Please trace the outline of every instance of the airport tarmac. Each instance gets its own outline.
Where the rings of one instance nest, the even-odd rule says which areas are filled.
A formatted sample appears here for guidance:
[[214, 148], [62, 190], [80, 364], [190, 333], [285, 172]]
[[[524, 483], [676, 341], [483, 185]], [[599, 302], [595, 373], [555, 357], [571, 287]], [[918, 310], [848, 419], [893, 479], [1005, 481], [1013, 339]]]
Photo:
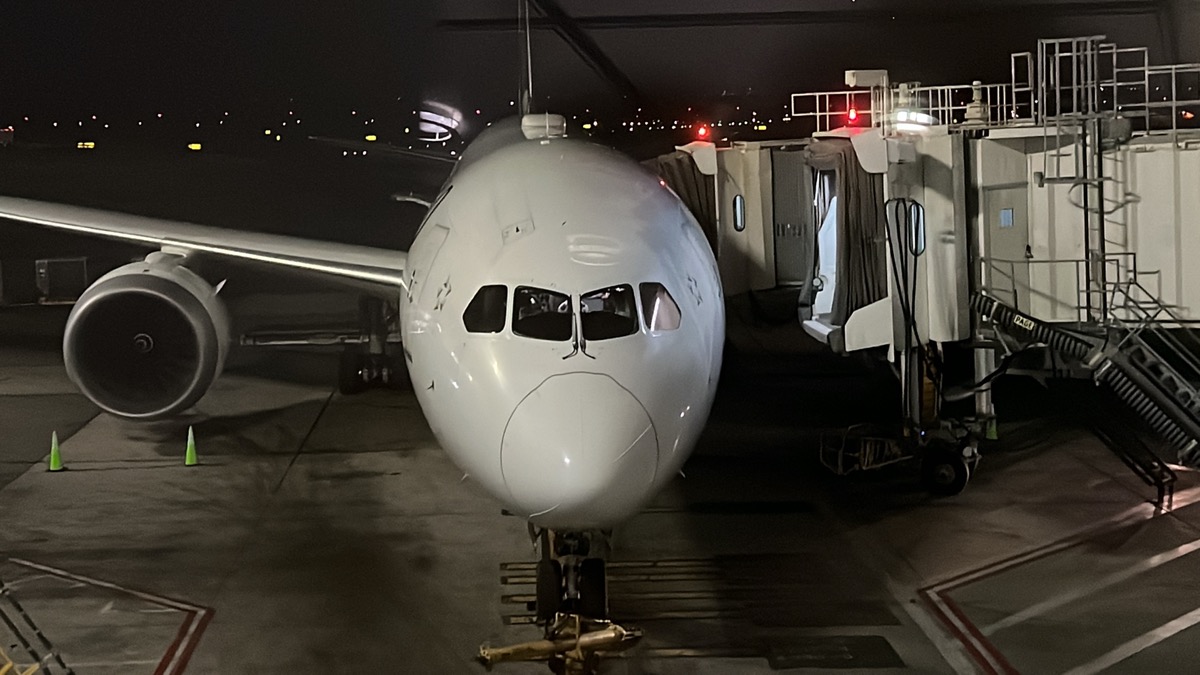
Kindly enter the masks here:
[[[478, 646], [535, 639], [527, 607], [534, 554], [522, 522], [507, 515], [440, 452], [410, 391], [374, 391], [347, 399], [333, 392], [334, 357], [293, 351], [243, 356], [188, 416], [168, 422], [137, 425], [99, 414], [65, 380], [55, 334], [66, 308], [0, 308], [6, 335], [0, 353], [1, 578], [27, 614], [76, 673], [471, 673]], [[911, 467], [836, 479], [815, 461], [816, 435], [888, 400], [886, 380], [825, 356], [772, 353], [771, 341], [791, 338], [767, 329], [756, 354], [734, 355], [704, 440], [682, 475], [644, 511], [616, 532], [610, 593], [613, 617], [647, 632], [639, 646], [604, 665], [605, 673], [908, 672], [1193, 673], [1200, 599], [1194, 583], [1200, 562], [1200, 480], [1183, 473], [1172, 511], [1157, 514], [1148, 501], [1154, 495], [1094, 439], [1049, 406], [1042, 415], [1012, 414], [964, 495], [935, 500], [918, 489]], [[47, 473], [44, 463], [52, 430], [58, 430], [66, 472]], [[195, 429], [200, 465], [183, 466], [187, 427]], [[29, 661], [10, 632], [0, 630], [1, 646], [18, 664]], [[495, 672], [546, 673], [543, 664], [502, 664]]]

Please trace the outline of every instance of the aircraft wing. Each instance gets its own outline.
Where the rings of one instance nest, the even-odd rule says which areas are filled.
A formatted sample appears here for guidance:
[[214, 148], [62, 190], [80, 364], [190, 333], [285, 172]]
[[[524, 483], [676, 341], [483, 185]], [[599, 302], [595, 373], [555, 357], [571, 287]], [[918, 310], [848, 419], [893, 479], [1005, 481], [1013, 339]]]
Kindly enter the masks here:
[[458, 162], [458, 157], [422, 150], [401, 148], [397, 146], [382, 142], [372, 142], [317, 136], [308, 136], [311, 141], [343, 149], [366, 152], [372, 152], [383, 155], [427, 160], [452, 166]]
[[183, 254], [198, 253], [244, 260], [387, 286], [402, 287], [407, 254], [401, 251], [331, 242], [281, 235], [233, 230], [47, 202], [0, 196], [0, 217], [49, 228], [154, 247]]

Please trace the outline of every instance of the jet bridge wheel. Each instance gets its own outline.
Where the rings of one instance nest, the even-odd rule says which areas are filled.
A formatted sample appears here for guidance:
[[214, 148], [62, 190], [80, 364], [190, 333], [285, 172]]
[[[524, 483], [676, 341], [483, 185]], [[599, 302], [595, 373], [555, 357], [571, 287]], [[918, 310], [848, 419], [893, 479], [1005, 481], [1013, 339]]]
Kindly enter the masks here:
[[921, 473], [922, 483], [929, 492], [937, 496], [953, 496], [962, 492], [969, 481], [971, 473], [971, 465], [961, 449], [952, 445], [938, 442], [934, 442], [925, 448], [922, 460]]

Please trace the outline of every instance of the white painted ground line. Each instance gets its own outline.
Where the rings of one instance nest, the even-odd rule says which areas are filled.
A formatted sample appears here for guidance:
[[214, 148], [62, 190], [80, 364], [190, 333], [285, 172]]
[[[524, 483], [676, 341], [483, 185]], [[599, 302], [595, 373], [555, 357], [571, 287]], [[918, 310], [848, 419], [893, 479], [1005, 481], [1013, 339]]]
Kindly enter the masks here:
[[1093, 675], [1109, 668], [1122, 661], [1183, 631], [1200, 622], [1200, 609], [1196, 609], [1162, 626], [1125, 643], [1092, 661], [1067, 671], [1064, 675]]
[[1143, 560], [1127, 568], [1101, 578], [1089, 584], [1076, 587], [1069, 591], [1046, 599], [980, 629], [983, 634], [987, 636], [1063, 606], [1160, 566], [1194, 552], [1200, 549], [1200, 538]]

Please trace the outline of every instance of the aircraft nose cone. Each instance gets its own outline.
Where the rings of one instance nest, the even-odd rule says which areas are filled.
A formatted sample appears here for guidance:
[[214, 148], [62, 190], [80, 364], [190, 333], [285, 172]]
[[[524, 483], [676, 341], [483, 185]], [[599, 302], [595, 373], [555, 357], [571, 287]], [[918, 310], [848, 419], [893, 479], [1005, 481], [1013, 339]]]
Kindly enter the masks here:
[[640, 402], [608, 375], [588, 373], [572, 373], [550, 377], [527, 396], [512, 413], [502, 440], [502, 467], [505, 481], [515, 504], [534, 523], [551, 528], [585, 528], [609, 526], [633, 514], [642, 504], [655, 477], [659, 446], [652, 421]]

